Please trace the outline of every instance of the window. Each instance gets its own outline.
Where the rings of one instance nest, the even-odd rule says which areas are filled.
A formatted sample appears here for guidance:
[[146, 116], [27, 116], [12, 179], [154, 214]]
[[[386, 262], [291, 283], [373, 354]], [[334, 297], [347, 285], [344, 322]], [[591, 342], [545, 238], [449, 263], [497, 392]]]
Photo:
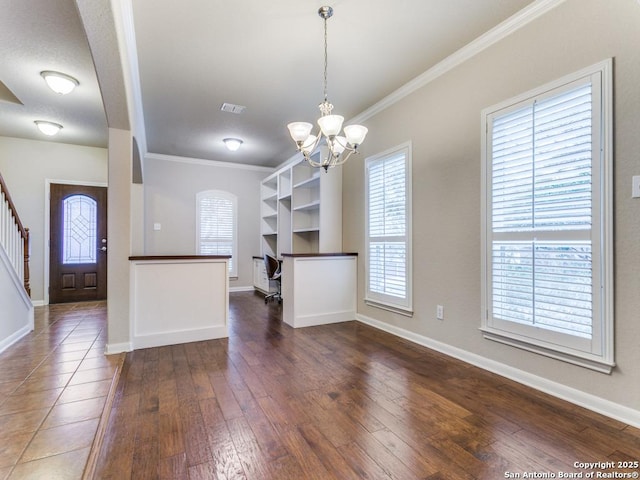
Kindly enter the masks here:
[[197, 193], [196, 197], [197, 209], [197, 253], [204, 255], [231, 255], [229, 262], [229, 276], [237, 277], [237, 196], [224, 191], [210, 190]]
[[370, 304], [408, 315], [412, 315], [411, 230], [411, 173], [410, 142], [382, 154], [368, 158], [365, 163], [366, 195], [366, 290], [365, 301]]
[[483, 132], [486, 136], [483, 151], [483, 243], [483, 330], [488, 338], [608, 373], [613, 365], [612, 265], [611, 112], [611, 62], [607, 61], [512, 100], [483, 111]]

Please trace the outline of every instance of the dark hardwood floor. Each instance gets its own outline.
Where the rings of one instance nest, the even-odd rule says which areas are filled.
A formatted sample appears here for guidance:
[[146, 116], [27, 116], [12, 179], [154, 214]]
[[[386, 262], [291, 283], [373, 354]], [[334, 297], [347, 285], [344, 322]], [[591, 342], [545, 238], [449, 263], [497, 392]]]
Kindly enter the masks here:
[[484, 479], [523, 478], [524, 473], [556, 474], [562, 472], [605, 473], [633, 473], [640, 469], [606, 468], [579, 469], [574, 462], [640, 461], [640, 430], [631, 427], [356, 322], [294, 330], [281, 322], [281, 307], [276, 303], [266, 306], [261, 297], [247, 292], [230, 295], [230, 337], [226, 339], [140, 350], [127, 354], [94, 478], [103, 479], [389, 479]]

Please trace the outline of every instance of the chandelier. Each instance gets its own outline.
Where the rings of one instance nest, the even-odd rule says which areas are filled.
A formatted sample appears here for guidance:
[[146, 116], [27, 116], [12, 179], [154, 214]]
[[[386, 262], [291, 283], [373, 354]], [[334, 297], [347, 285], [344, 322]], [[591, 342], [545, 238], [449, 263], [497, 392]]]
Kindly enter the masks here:
[[[316, 136], [311, 133], [312, 124], [305, 122], [293, 122], [288, 124], [289, 133], [297, 146], [297, 150], [303, 154], [305, 160], [313, 167], [322, 167], [326, 171], [331, 167], [341, 165], [346, 162], [352, 153], [357, 153], [358, 146], [363, 142], [368, 130], [365, 126], [357, 125], [344, 126], [344, 135], [340, 135], [344, 118], [343, 116], [332, 114], [333, 106], [328, 100], [327, 89], [327, 21], [333, 14], [333, 9], [328, 6], [323, 6], [318, 10], [318, 14], [324, 21], [324, 101], [318, 105], [321, 115], [317, 122], [320, 130]], [[321, 149], [320, 157], [316, 160], [311, 156], [321, 143], [324, 137], [327, 149]]]

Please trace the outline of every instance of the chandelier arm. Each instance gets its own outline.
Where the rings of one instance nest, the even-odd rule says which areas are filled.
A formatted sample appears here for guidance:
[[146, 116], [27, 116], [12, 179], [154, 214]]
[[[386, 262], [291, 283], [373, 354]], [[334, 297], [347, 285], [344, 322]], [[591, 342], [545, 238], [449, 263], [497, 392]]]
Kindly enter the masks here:
[[354, 146], [347, 141], [345, 141], [344, 145], [340, 140], [340, 136], [335, 136], [332, 140], [332, 142], [338, 143], [343, 149], [348, 151], [351, 152], [356, 152], [358, 148]]
[[317, 168], [321, 167], [327, 169], [344, 164], [350, 157], [354, 153], [358, 154], [356, 150], [350, 149], [344, 153], [337, 156], [333, 154], [329, 149], [325, 158], [321, 157], [319, 162], [312, 159], [310, 155], [309, 156], [303, 152], [305, 159], [312, 167]]
[[335, 161], [332, 166], [339, 166], [345, 163], [346, 163], [349, 158], [353, 153], [358, 153], [353, 150], [348, 150], [346, 154], [347, 155], [341, 154]]
[[307, 161], [313, 153], [317, 148], [322, 138], [322, 135], [320, 131], [319, 133], [316, 137], [316, 140], [309, 146], [305, 146], [307, 147], [303, 149], [304, 142], [300, 142], [299, 146], [298, 144], [298, 149], [303, 155]]

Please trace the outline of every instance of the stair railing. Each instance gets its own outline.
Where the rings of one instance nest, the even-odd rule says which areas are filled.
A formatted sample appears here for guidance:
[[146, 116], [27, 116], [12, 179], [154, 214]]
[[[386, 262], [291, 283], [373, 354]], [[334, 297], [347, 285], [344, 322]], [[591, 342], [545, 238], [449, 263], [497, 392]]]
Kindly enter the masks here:
[[5, 251], [16, 273], [22, 282], [27, 293], [30, 297], [29, 251], [29, 230], [23, 226], [3, 178], [0, 173], [0, 245]]

